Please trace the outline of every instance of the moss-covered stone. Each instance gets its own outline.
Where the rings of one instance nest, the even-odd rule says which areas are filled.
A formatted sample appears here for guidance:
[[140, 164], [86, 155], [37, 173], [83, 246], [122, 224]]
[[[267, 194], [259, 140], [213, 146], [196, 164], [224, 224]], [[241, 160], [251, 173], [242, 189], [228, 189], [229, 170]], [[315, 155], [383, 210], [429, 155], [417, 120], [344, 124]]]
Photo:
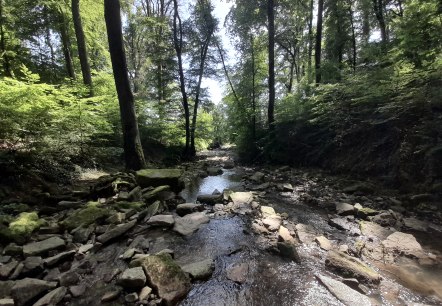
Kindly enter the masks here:
[[110, 214], [110, 210], [106, 208], [102, 208], [97, 205], [96, 206], [96, 202], [89, 202], [85, 208], [77, 210], [68, 216], [61, 224], [64, 227], [69, 230], [71, 230], [81, 225], [83, 226], [87, 226], [99, 220], [107, 218]]
[[113, 205], [114, 208], [118, 210], [125, 209], [134, 209], [138, 211], [144, 208], [147, 205], [143, 202], [133, 202], [121, 201], [123, 202], [118, 202]]
[[379, 211], [367, 207], [363, 207], [363, 208], [358, 209], [356, 213], [357, 217], [364, 219], [368, 218], [370, 216], [374, 216], [379, 214]]
[[164, 185], [154, 188], [154, 189], [143, 194], [142, 197], [144, 201], [151, 201], [158, 200], [158, 198], [159, 194], [165, 191], [168, 191], [172, 188], [168, 185]]
[[39, 219], [37, 212], [33, 212], [27, 213], [25, 212], [20, 214], [17, 218], [11, 220], [11, 219], [6, 217], [2, 218], [5, 222], [8, 219], [10, 222], [7, 227], [4, 223], [0, 230], [0, 237], [7, 241], [14, 241], [20, 243], [24, 243], [28, 239], [31, 234], [41, 226], [45, 224], [45, 220]]
[[169, 185], [174, 191], [178, 191], [182, 189], [183, 185], [180, 179], [182, 175], [182, 170], [178, 169], [143, 169], [136, 172], [136, 179], [139, 185], [144, 188], [149, 186], [156, 187], [165, 185]]

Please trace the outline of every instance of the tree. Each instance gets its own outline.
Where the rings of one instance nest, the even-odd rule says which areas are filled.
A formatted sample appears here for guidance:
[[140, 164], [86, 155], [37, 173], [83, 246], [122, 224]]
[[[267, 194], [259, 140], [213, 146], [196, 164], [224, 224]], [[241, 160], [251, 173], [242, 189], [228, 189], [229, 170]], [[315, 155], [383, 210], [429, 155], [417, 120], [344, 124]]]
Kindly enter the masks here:
[[274, 1], [272, 0], [268, 0], [267, 6], [268, 26], [268, 51], [269, 73], [268, 83], [269, 91], [268, 114], [268, 118], [269, 130], [273, 130], [274, 119], [275, 97], [275, 35], [275, 24]]
[[315, 57], [315, 65], [316, 81], [316, 85], [318, 85], [321, 81], [321, 61], [322, 39], [322, 28], [323, 24], [322, 24], [324, 5], [324, 0], [318, 0], [317, 22], [316, 33]]
[[91, 96], [93, 92], [92, 85], [92, 79], [88, 55], [87, 51], [85, 38], [80, 11], [80, 0], [72, 0], [72, 10], [73, 20], [77, 42], [78, 51], [80, 62], [83, 79], [84, 84], [88, 86], [90, 89]]
[[119, 0], [105, 0], [104, 4], [105, 12], [105, 18], [109, 43], [109, 50], [111, 55], [111, 59], [116, 87], [119, 101], [122, 127], [123, 131], [124, 149], [126, 165], [126, 169], [138, 170], [145, 166], [145, 161], [140, 139], [133, 95], [130, 86], [127, 68], [126, 58], [123, 43], [122, 28], [120, 12], [120, 4]]
[[0, 0], [0, 45], [1, 51], [0, 49], [1, 54], [0, 56], [2, 59], [4, 72], [7, 77], [12, 77], [12, 72], [8, 52], [7, 54], [6, 39], [5, 22], [4, 9], [4, 5], [3, 1], [5, 0]]

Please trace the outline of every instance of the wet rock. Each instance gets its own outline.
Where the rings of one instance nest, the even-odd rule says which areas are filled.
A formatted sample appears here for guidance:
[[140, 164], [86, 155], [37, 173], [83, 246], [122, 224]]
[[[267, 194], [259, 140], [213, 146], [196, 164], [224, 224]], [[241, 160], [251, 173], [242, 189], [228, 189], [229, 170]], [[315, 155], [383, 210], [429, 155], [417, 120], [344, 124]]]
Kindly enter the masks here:
[[30, 256], [47, 254], [49, 251], [61, 249], [65, 247], [65, 241], [62, 239], [58, 237], [52, 237], [45, 240], [28, 244], [23, 247], [23, 254], [26, 256]]
[[73, 213], [69, 214], [67, 218], [61, 222], [61, 225], [67, 229], [70, 230], [74, 229], [80, 226], [86, 227], [94, 223], [96, 223], [100, 220], [106, 219], [109, 215], [109, 209], [99, 207], [95, 204], [89, 203], [87, 207], [74, 211]]
[[158, 255], [153, 255], [142, 258], [131, 263], [131, 266], [141, 266], [149, 279], [149, 283], [157, 290], [159, 297], [163, 299], [165, 304], [170, 306], [175, 305], [189, 292], [191, 287], [190, 280], [186, 274], [175, 262], [169, 254], [162, 254]]
[[234, 192], [230, 194], [229, 198], [233, 203], [233, 204], [238, 206], [241, 205], [246, 204], [246, 205], [250, 204], [253, 200], [253, 194], [250, 192]]
[[182, 170], [178, 169], [143, 169], [136, 172], [136, 179], [139, 185], [143, 188], [151, 186], [156, 187], [164, 185], [169, 185], [172, 189], [176, 191], [180, 191], [183, 187], [180, 179], [182, 175]]
[[128, 303], [136, 303], [134, 302], [138, 301], [138, 294], [134, 292], [133, 293], [127, 294], [125, 297], [125, 301]]
[[263, 183], [257, 186], [252, 187], [249, 189], [256, 191], [263, 191], [268, 189], [269, 187], [270, 189], [270, 183], [268, 182], [264, 183]]
[[152, 292], [152, 288], [148, 287], [150, 286], [144, 286], [139, 295], [139, 300], [141, 301], [145, 300], [146, 302], [149, 298], [149, 297]]
[[391, 227], [395, 226], [398, 221], [396, 217], [393, 213], [389, 212], [383, 212], [370, 218], [370, 222], [371, 221], [385, 227]]
[[144, 192], [143, 191], [142, 199], [145, 201], [151, 201], [158, 200], [160, 199], [160, 195], [163, 193], [171, 190], [171, 187], [168, 185], [162, 185], [164, 186], [159, 186], [151, 190]]
[[207, 170], [208, 175], [211, 176], [215, 176], [223, 174], [223, 170], [221, 168], [217, 167], [208, 167]]
[[295, 240], [292, 235], [291, 235], [289, 230], [285, 227], [281, 225], [278, 232], [278, 241], [281, 242], [295, 243]]
[[389, 235], [393, 233], [394, 232], [377, 224], [372, 222], [364, 221], [362, 221], [358, 224], [360, 224], [360, 228], [362, 235], [375, 238], [382, 240], [386, 239]]
[[356, 216], [359, 218], [363, 219], [367, 219], [368, 217], [375, 216], [379, 214], [379, 211], [366, 207], [362, 207], [356, 211]]
[[418, 243], [413, 235], [400, 232], [395, 232], [387, 237], [382, 243], [383, 248], [385, 253], [405, 255], [405, 256], [415, 258], [421, 258], [425, 257], [423, 250], [420, 244]]
[[11, 290], [11, 295], [15, 302], [17, 306], [27, 305], [27, 304], [36, 299], [49, 290], [53, 289], [57, 286], [57, 282], [49, 282], [37, 279], [30, 278], [26, 278], [21, 280], [16, 281], [14, 285]]
[[336, 208], [337, 214], [338, 214], [342, 216], [353, 215], [355, 210], [353, 205], [346, 203], [338, 203], [336, 204]]
[[67, 288], [63, 287], [60, 287], [53, 290], [37, 301], [33, 306], [44, 306], [46, 305], [51, 306], [56, 305], [62, 301], [67, 292]]
[[79, 253], [84, 254], [91, 250], [94, 246], [93, 244], [88, 244], [80, 246], [79, 250], [78, 251]]
[[92, 224], [91, 226], [85, 227], [81, 226], [74, 230], [73, 233], [73, 241], [76, 242], [81, 243], [85, 243], [88, 241], [89, 237], [93, 232], [94, 231], [94, 227]]
[[301, 243], [308, 244], [314, 241], [315, 237], [317, 236], [317, 232], [316, 231], [312, 226], [303, 224], [298, 224], [297, 223], [296, 228], [297, 235]]
[[249, 265], [246, 263], [241, 263], [233, 266], [228, 269], [227, 270], [227, 278], [237, 283], [241, 284], [246, 282], [248, 276], [249, 270]]
[[74, 209], [78, 208], [84, 204], [83, 202], [79, 201], [61, 201], [57, 204], [60, 208], [65, 209]]
[[183, 203], [185, 204], [181, 204], [177, 205], [176, 209], [176, 213], [180, 216], [182, 217], [188, 214], [195, 212], [202, 211], [204, 210], [204, 206], [200, 204], [188, 203]]
[[113, 290], [106, 292], [101, 299], [101, 302], [104, 303], [116, 300], [120, 295], [121, 294], [121, 290], [119, 289], [113, 289]]
[[19, 256], [23, 254], [23, 247], [18, 245], [14, 243], [10, 243], [4, 248], [3, 253], [4, 255], [13, 256]]
[[344, 304], [350, 306], [356, 305], [361, 306], [368, 306], [372, 305], [370, 299], [366, 296], [354, 290], [348, 286], [338, 281], [328, 277], [321, 275], [315, 275], [325, 287], [339, 300]]
[[43, 271], [43, 261], [41, 257], [39, 256], [30, 256], [25, 259], [22, 263], [23, 264], [23, 268], [21, 271], [20, 275], [23, 276], [31, 276], [29, 277], [35, 276], [39, 274]]
[[261, 172], [257, 172], [255, 173], [251, 176], [248, 178], [251, 180], [258, 183], [262, 181], [264, 178], [265, 174]]
[[152, 226], [169, 227], [173, 226], [173, 225], [175, 222], [174, 217], [171, 215], [154, 215], [156, 216], [152, 216], [146, 223], [148, 225]]
[[0, 306], [14, 306], [14, 300], [10, 298], [1, 298], [0, 301]]
[[352, 185], [348, 186], [343, 189], [343, 192], [353, 194], [369, 194], [373, 193], [375, 188], [374, 187], [373, 185], [367, 182], [359, 182], [361, 183], [356, 183]]
[[211, 259], [207, 259], [205, 260], [189, 264], [182, 266], [182, 270], [187, 273], [189, 273], [192, 279], [199, 280], [204, 280], [210, 278], [213, 272], [214, 268], [214, 261]]
[[131, 201], [137, 202], [141, 201], [142, 195], [142, 190], [140, 186], [137, 186], [131, 190], [128, 195], [128, 200]]
[[214, 194], [216, 195], [210, 194], [205, 194], [203, 195], [198, 195], [197, 200], [198, 202], [207, 204], [212, 205], [219, 203], [223, 201], [223, 195], [221, 194]]
[[0, 277], [1, 279], [5, 279], [9, 277], [11, 274], [16, 268], [18, 264], [18, 262], [14, 260], [12, 260], [12, 261], [4, 265], [0, 266]]
[[415, 218], [404, 218], [403, 220], [404, 226], [406, 229], [410, 229], [412, 230], [426, 232], [428, 229], [428, 222], [426, 222], [419, 220]]
[[97, 241], [104, 244], [110, 241], [111, 240], [116, 238], [124, 234], [136, 225], [136, 219], [132, 221], [124, 224], [118, 225], [112, 229], [97, 237]]
[[279, 251], [281, 257], [300, 263], [301, 261], [300, 257], [297, 251], [296, 246], [295, 244], [287, 242], [277, 242], [277, 247]]
[[201, 225], [209, 222], [210, 221], [207, 215], [203, 212], [194, 212], [196, 213], [189, 214], [183, 217], [177, 217], [175, 221], [175, 224], [173, 230], [181, 234], [182, 235], [189, 235], [198, 230]]
[[316, 237], [315, 240], [321, 249], [328, 251], [332, 249], [333, 246], [332, 246], [331, 242], [327, 238], [323, 236], [318, 236], [320, 237]]
[[9, 262], [10, 262], [10, 261], [12, 257], [8, 255], [6, 256], [0, 256], [0, 264], [5, 264]]
[[345, 230], [350, 232], [350, 235], [354, 236], [358, 236], [361, 234], [359, 229], [357, 225], [352, 221], [350, 221], [346, 218], [333, 218], [328, 221], [329, 225], [341, 230]]
[[59, 280], [60, 285], [63, 286], [69, 287], [70, 286], [76, 285], [80, 281], [80, 277], [78, 273], [74, 271], [69, 271], [60, 275]]
[[86, 287], [84, 284], [79, 284], [81, 285], [77, 285], [69, 287], [69, 291], [72, 295], [74, 297], [79, 297], [83, 295], [86, 291], [87, 288]]
[[344, 253], [336, 251], [329, 251], [326, 259], [325, 264], [327, 268], [334, 271], [338, 273], [344, 277], [351, 278], [355, 278], [362, 282], [377, 284], [379, 284], [381, 278], [379, 274], [365, 264], [359, 260]]
[[121, 270], [119, 268], [115, 268], [110, 271], [108, 271], [103, 275], [103, 279], [105, 283], [110, 283], [115, 277], [121, 273]]
[[5, 297], [10, 297], [11, 295], [11, 290], [14, 285], [15, 285], [15, 281], [11, 281], [9, 280], [7, 281], [0, 281], [0, 298]]
[[126, 214], [121, 212], [117, 212], [111, 215], [106, 219], [106, 223], [113, 224], [120, 224], [124, 222], [126, 218]]
[[76, 253], [75, 249], [71, 251], [63, 252], [54, 256], [47, 258], [44, 261], [45, 266], [50, 267], [51, 267], [65, 260], [72, 258]]
[[125, 270], [119, 278], [117, 283], [123, 287], [132, 289], [137, 288], [141, 288], [145, 285], [146, 281], [146, 276], [144, 272], [142, 267], [137, 267], [133, 268], [130, 268]]

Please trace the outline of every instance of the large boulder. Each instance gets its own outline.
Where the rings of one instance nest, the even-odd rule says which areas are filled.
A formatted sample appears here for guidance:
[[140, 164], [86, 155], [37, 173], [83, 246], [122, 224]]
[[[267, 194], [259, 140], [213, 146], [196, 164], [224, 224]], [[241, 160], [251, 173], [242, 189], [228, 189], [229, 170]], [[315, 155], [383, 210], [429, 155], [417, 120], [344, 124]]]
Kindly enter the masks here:
[[156, 289], [159, 297], [162, 298], [166, 305], [175, 305], [189, 293], [191, 285], [189, 277], [172, 258], [169, 254], [164, 253], [162, 254], [154, 255], [141, 258], [132, 262], [130, 266], [138, 266], [142, 267], [148, 278], [149, 285]]
[[425, 255], [421, 246], [416, 240], [413, 235], [400, 232], [395, 232], [387, 237], [382, 243], [383, 248], [385, 254], [389, 257], [393, 257], [397, 255], [403, 255], [408, 257], [417, 258], [424, 258]]
[[199, 229], [201, 225], [209, 222], [210, 221], [207, 215], [203, 212], [194, 212], [196, 213], [189, 214], [183, 217], [177, 217], [175, 220], [175, 224], [173, 230], [183, 235], [189, 235]]
[[14, 300], [16, 305], [19, 306], [26, 305], [42, 296], [46, 292], [52, 289], [56, 288], [57, 284], [56, 282], [49, 282], [37, 279], [30, 278], [26, 278], [21, 280], [17, 281], [11, 290], [11, 295]]
[[52, 237], [45, 240], [28, 244], [23, 247], [23, 254], [26, 256], [32, 256], [46, 254], [50, 251], [64, 248], [65, 246], [65, 241], [62, 239], [58, 237]]
[[370, 300], [367, 296], [363, 295], [355, 290], [344, 284], [338, 281], [328, 277], [321, 275], [315, 275], [325, 287], [339, 300], [344, 304], [350, 306], [356, 305], [361, 306], [368, 306], [372, 305]]
[[327, 268], [334, 271], [343, 276], [347, 278], [355, 278], [362, 282], [373, 284], [379, 284], [381, 278], [379, 274], [371, 268], [357, 259], [346, 254], [342, 252], [336, 251], [329, 251], [326, 259], [325, 264]]
[[182, 170], [178, 169], [143, 169], [136, 172], [136, 179], [139, 185], [144, 188], [149, 186], [156, 187], [165, 185], [169, 185], [174, 191], [180, 191], [183, 187], [182, 181], [180, 179], [182, 175]]

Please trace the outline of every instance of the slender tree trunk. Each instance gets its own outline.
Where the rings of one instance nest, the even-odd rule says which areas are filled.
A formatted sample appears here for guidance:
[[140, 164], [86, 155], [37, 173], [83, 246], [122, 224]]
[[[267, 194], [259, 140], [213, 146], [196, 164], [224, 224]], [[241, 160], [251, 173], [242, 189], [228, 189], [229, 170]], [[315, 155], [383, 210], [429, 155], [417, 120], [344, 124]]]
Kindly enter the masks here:
[[275, 96], [275, 27], [274, 4], [274, 0], [268, 0], [267, 6], [268, 28], [268, 52], [269, 72], [268, 85], [269, 91], [268, 114], [268, 119], [269, 129], [271, 132], [274, 128], [274, 118]]
[[87, 51], [84, 32], [80, 12], [80, 0], [72, 0], [72, 12], [75, 31], [77, 42], [79, 56], [82, 73], [83, 79], [84, 84], [88, 86], [90, 89], [91, 96], [93, 94], [92, 85], [92, 80], [91, 73]]
[[109, 48], [117, 92], [119, 101], [124, 143], [125, 160], [127, 169], [138, 170], [145, 166], [145, 161], [140, 139], [133, 95], [131, 89], [128, 75], [126, 58], [123, 45], [122, 28], [120, 12], [120, 4], [119, 0], [105, 0], [104, 4], [106, 25], [109, 44]]
[[174, 4], [174, 13], [173, 28], [174, 44], [177, 56], [178, 62], [179, 75], [180, 83], [180, 88], [182, 96], [182, 103], [184, 111], [185, 119], [185, 134], [186, 132], [185, 149], [183, 153], [185, 158], [188, 158], [190, 153], [190, 114], [188, 100], [185, 83], [183, 64], [182, 58], [183, 40], [183, 33], [181, 20], [179, 15], [178, 6], [178, 0], [173, 0]]
[[353, 71], [356, 71], [357, 59], [357, 48], [354, 20], [353, 12], [352, 7], [352, 3], [351, 1], [347, 1], [348, 5], [350, 21], [352, 33], [352, 48], [353, 52], [352, 57], [352, 65]]
[[10, 64], [9, 56], [7, 55], [6, 40], [4, 26], [4, 5], [3, 0], [0, 0], [0, 43], [1, 51], [0, 58], [3, 58], [3, 66], [4, 72], [7, 77], [13, 77], [13, 76]]
[[312, 65], [313, 35], [313, 16], [314, 4], [314, 0], [310, 0], [310, 11], [308, 29], [308, 66], [307, 70], [308, 78], [308, 84], [312, 84]]
[[256, 76], [255, 57], [254, 40], [253, 35], [250, 35], [251, 50], [252, 62], [252, 124], [251, 122], [252, 128], [252, 140], [255, 148], [256, 144], [256, 88], [255, 90]]
[[227, 79], [230, 87], [234, 96], [235, 100], [239, 105], [240, 101], [238, 97], [235, 89], [232, 82], [227, 69], [225, 62], [223, 51], [220, 46], [218, 42], [216, 44], [222, 63], [224, 72]]
[[315, 63], [316, 81], [316, 85], [318, 85], [321, 81], [321, 55], [322, 45], [321, 47], [322, 39], [322, 25], [324, 4], [324, 0], [319, 0], [318, 3], [317, 25], [316, 41], [315, 50]]
[[379, 24], [379, 26], [381, 33], [381, 38], [383, 45], [384, 47], [388, 41], [388, 38], [386, 25], [384, 15], [384, 5], [382, 0], [373, 0], [374, 11]]
[[[52, 67], [53, 68], [57, 65], [56, 64], [55, 51], [52, 43], [51, 34], [51, 24], [49, 11], [47, 6], [44, 6], [43, 11], [44, 15], [45, 31], [45, 40], [50, 52], [50, 56]], [[52, 68], [52, 72], [54, 72], [54, 71]]]
[[67, 73], [69, 77], [70, 78], [75, 80], [76, 78], [75, 70], [73, 64], [70, 39], [68, 31], [68, 27], [66, 19], [63, 13], [60, 13], [60, 34], [62, 45], [63, 54], [65, 59], [65, 62]]

